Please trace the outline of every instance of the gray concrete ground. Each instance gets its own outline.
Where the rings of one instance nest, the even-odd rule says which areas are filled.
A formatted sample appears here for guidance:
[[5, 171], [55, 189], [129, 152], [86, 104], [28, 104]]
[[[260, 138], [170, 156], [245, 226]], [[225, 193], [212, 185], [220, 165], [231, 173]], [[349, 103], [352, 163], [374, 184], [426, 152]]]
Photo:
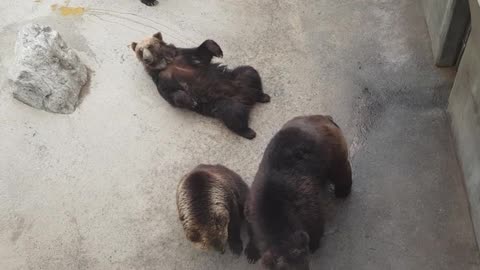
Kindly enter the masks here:
[[[433, 269], [479, 269], [480, 261], [469, 214], [467, 201], [449, 130], [445, 108], [454, 73], [434, 68], [428, 36], [419, 0], [311, 0], [281, 1], [265, 0], [225, 1], [161, 0], [155, 8], [147, 8], [135, 0], [72, 0], [69, 7], [88, 7], [84, 13], [76, 16], [64, 16], [50, 9], [55, 0], [20, 1], [2, 0], [0, 6], [0, 269], [260, 269], [259, 265], [249, 266], [245, 259], [196, 251], [185, 239], [176, 217], [175, 188], [180, 177], [199, 163], [222, 163], [235, 170], [251, 183], [266, 143], [286, 120], [301, 114], [331, 114], [343, 128], [351, 146], [354, 181], [353, 194], [345, 201], [330, 201], [326, 235], [321, 248], [312, 258], [312, 269]], [[223, 47], [226, 64], [251, 64], [260, 70], [267, 92], [272, 95], [272, 104], [258, 106], [253, 112], [251, 124], [259, 136], [252, 142], [232, 134], [216, 121], [172, 108], [162, 100], [128, 47], [129, 43], [157, 30], [163, 31], [165, 39], [182, 46], [191, 46], [211, 37]], [[48, 24], [58, 30], [93, 71], [90, 89], [76, 112], [70, 115], [55, 115], [30, 108], [12, 98], [6, 74], [13, 57], [15, 33], [19, 26], [32, 21]]]

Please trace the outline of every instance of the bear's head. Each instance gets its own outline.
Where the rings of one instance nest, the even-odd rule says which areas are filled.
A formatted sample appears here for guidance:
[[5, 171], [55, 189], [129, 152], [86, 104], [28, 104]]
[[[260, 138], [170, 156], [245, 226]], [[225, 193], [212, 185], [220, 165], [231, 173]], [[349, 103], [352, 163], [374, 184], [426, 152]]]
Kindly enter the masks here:
[[166, 68], [168, 64], [172, 63], [176, 55], [176, 49], [173, 45], [169, 45], [164, 42], [160, 31], [151, 37], [149, 37], [139, 42], [133, 42], [131, 46], [137, 57], [142, 63], [146, 69], [153, 70], [162, 70]]
[[303, 231], [297, 231], [289, 237], [290, 238], [279, 246], [272, 246], [265, 251], [262, 256], [262, 264], [266, 270], [309, 270], [309, 237], [307, 233]]
[[223, 254], [225, 251], [227, 245], [228, 233], [229, 215], [227, 210], [221, 211], [216, 210], [213, 217], [208, 218], [208, 222], [199, 222], [199, 220], [190, 224], [190, 226], [184, 226], [185, 231], [187, 239], [193, 243], [195, 247], [204, 250], [214, 250], [219, 252]]

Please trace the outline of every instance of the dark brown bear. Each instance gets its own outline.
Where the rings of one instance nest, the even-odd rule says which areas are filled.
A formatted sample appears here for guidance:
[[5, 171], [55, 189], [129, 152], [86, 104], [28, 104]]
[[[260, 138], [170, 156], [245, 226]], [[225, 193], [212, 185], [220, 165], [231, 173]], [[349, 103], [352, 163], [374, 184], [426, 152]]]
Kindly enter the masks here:
[[213, 249], [224, 253], [227, 242], [233, 254], [241, 255], [243, 249], [243, 245], [240, 236], [241, 227], [243, 220], [243, 213], [244, 205], [248, 191], [248, 187], [238, 174], [221, 165], [199, 165], [191, 172], [184, 177], [180, 182], [177, 189], [177, 207], [180, 219], [187, 238], [198, 248], [203, 249]]
[[345, 197], [350, 193], [352, 184], [350, 164], [348, 160], [347, 144], [339, 127], [335, 124], [330, 116], [315, 115], [295, 118], [286, 123], [283, 127], [272, 139], [267, 147], [250, 191], [245, 210], [245, 215], [249, 228], [250, 241], [245, 250], [249, 262], [253, 263], [261, 258], [263, 266], [267, 269], [281, 270], [292, 269], [305, 270], [309, 269], [309, 254], [318, 249], [323, 230], [324, 223], [322, 211], [324, 200], [321, 195], [328, 179], [334, 184], [336, 197]]
[[141, 62], [154, 81], [161, 96], [173, 106], [191, 110], [206, 116], [214, 117], [221, 120], [229, 129], [246, 138], [253, 139], [257, 134], [248, 126], [250, 110], [256, 102], [266, 103], [270, 101], [270, 97], [263, 93], [261, 78], [256, 70], [249, 66], [241, 66], [231, 70], [220, 64], [209, 63], [213, 57], [223, 57], [223, 52], [217, 43], [212, 40], [207, 40], [196, 48], [177, 48], [173, 45], [164, 43], [160, 32], [138, 43], [132, 43], [132, 47]]

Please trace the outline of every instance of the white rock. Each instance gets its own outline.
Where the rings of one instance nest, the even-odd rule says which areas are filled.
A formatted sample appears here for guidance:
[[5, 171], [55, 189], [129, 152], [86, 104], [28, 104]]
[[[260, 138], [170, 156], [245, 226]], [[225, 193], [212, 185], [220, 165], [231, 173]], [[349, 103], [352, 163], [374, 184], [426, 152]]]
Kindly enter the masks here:
[[16, 88], [13, 94], [15, 98], [33, 107], [56, 113], [72, 113], [77, 105], [81, 89], [87, 83], [88, 77], [88, 71], [86, 67], [80, 60], [76, 53], [66, 45], [59, 33], [46, 26], [42, 26], [35, 24], [30, 24], [23, 27], [18, 34], [15, 49], [15, 62], [10, 72], [12, 80]]

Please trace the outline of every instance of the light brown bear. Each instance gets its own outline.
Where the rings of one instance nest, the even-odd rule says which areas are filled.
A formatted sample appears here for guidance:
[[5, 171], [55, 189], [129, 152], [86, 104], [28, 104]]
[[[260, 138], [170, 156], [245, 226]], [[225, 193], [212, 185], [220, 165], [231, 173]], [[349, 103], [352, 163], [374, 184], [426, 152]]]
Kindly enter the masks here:
[[239, 175], [227, 168], [221, 165], [199, 165], [191, 172], [186, 175], [180, 182], [177, 189], [177, 207], [180, 220], [187, 238], [198, 248], [204, 250], [212, 249], [224, 253], [227, 242], [233, 254], [240, 255], [243, 250], [243, 246], [240, 234], [243, 221], [243, 211], [244, 205], [248, 191], [248, 187]]

